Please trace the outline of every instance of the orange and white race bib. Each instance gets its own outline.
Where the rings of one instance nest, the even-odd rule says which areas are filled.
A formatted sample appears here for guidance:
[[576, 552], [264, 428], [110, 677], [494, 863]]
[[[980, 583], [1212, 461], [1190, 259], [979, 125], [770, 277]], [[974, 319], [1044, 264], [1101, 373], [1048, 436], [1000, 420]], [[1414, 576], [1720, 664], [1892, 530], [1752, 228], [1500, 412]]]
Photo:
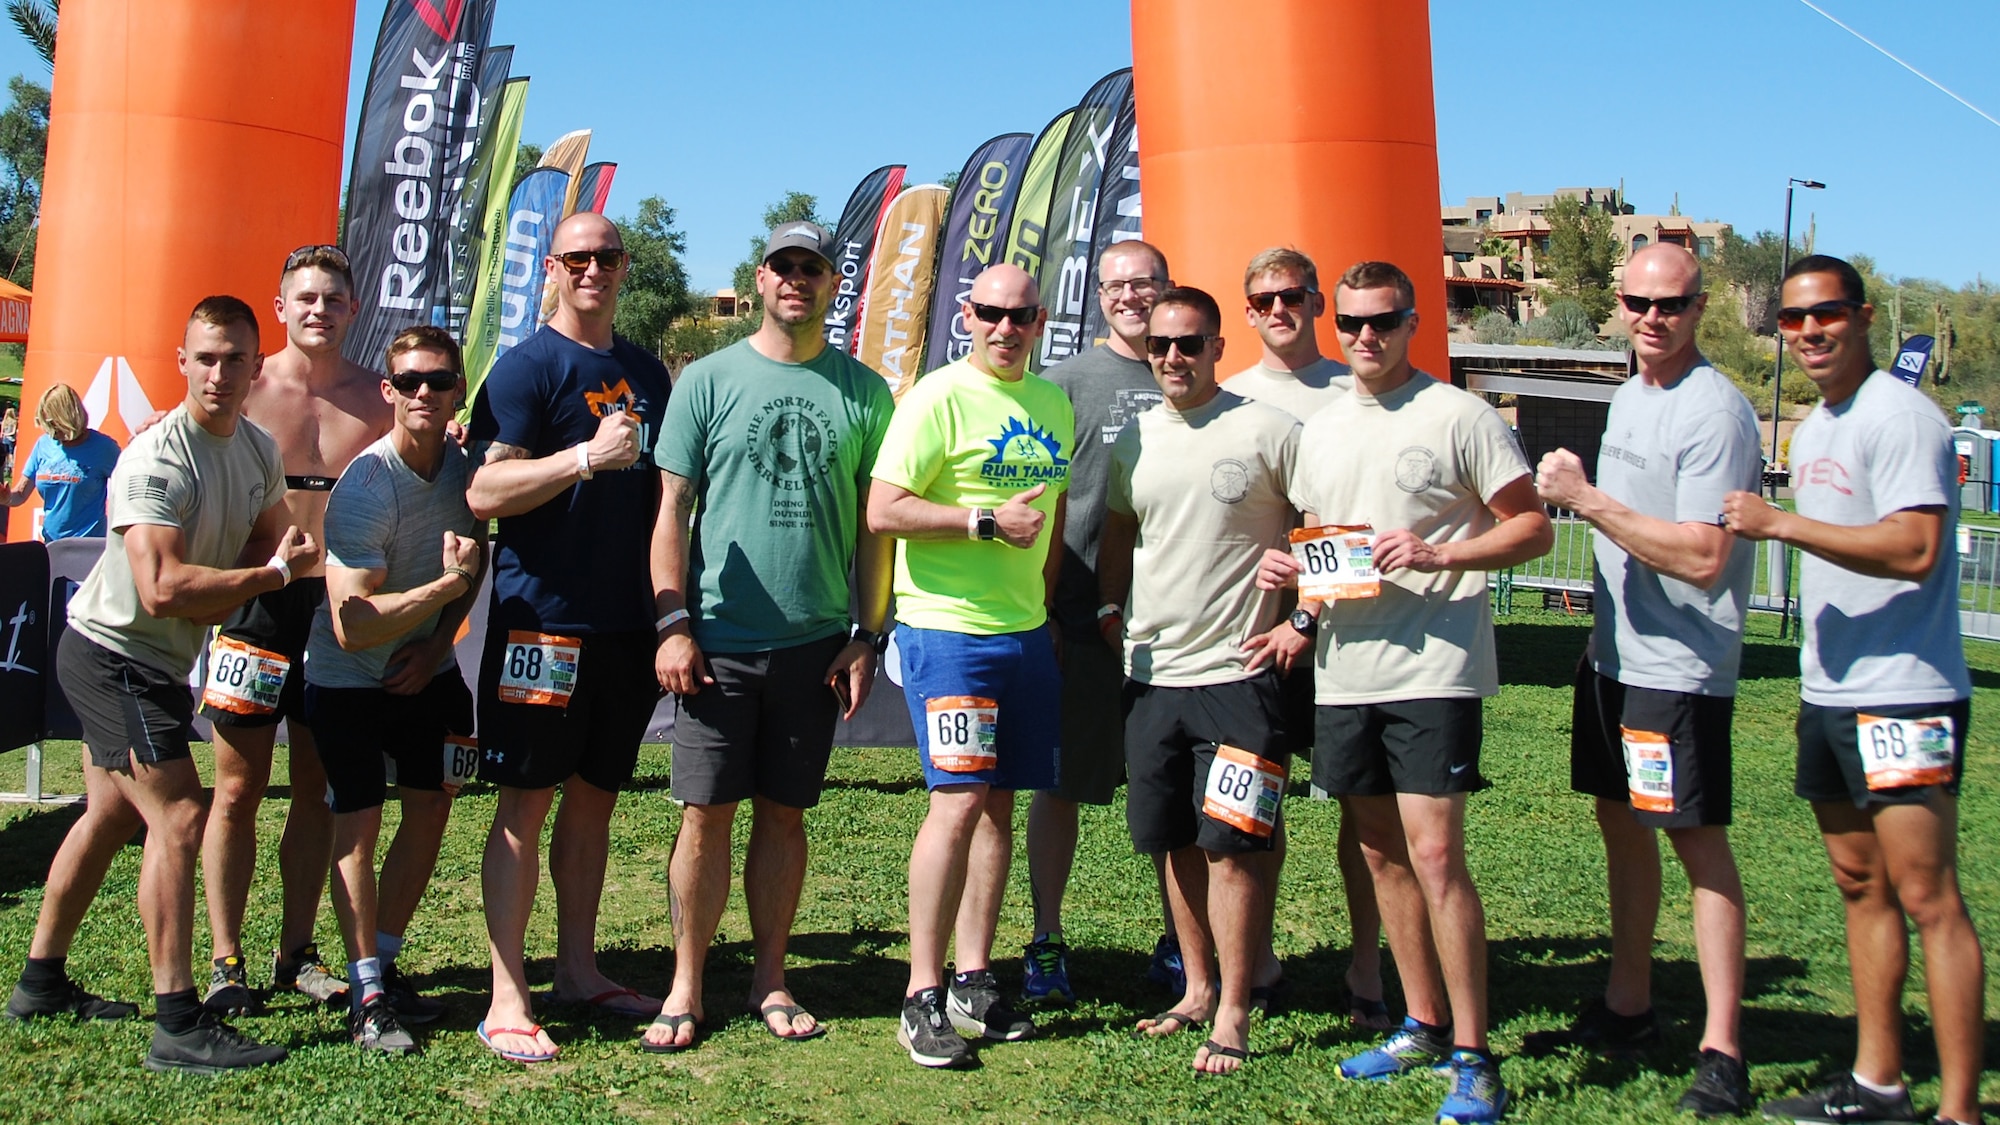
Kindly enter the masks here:
[[988, 698], [968, 696], [944, 696], [928, 700], [926, 705], [930, 762], [936, 769], [953, 773], [972, 773], [996, 768], [997, 701]]
[[1378, 597], [1380, 592], [1379, 578], [1373, 560], [1374, 530], [1368, 525], [1324, 525], [1319, 527], [1295, 529], [1290, 534], [1291, 552], [1302, 568], [1299, 578], [1300, 599], [1324, 601]]
[[1667, 814], [1677, 812], [1674, 791], [1674, 765], [1669, 736], [1663, 733], [1640, 730], [1621, 726], [1621, 736], [1627, 773], [1630, 804], [1634, 810]]
[[575, 689], [580, 657], [581, 640], [577, 638], [544, 634], [531, 630], [511, 630], [501, 655], [502, 665], [498, 687], [498, 697], [501, 702], [566, 707]]
[[1950, 783], [1955, 779], [1955, 730], [1952, 717], [1894, 718], [1857, 713], [1857, 738], [1864, 766], [1867, 788], [1872, 791]]
[[246, 716], [272, 715], [278, 705], [291, 662], [284, 656], [230, 637], [218, 635], [210, 649], [208, 675], [202, 700], [208, 706]]
[[1203, 803], [1203, 814], [1260, 838], [1269, 837], [1274, 830], [1284, 794], [1288, 773], [1286, 767], [1236, 747], [1220, 745], [1209, 771]]
[[442, 788], [447, 795], [455, 797], [465, 782], [475, 779], [479, 755], [477, 739], [452, 735], [447, 735], [442, 746]]

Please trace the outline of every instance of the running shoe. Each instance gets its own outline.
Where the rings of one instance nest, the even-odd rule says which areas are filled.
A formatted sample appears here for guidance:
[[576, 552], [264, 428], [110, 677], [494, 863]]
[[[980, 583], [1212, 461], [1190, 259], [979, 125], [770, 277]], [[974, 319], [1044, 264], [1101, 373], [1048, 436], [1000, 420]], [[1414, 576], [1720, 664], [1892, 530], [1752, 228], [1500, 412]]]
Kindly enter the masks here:
[[905, 998], [896, 1037], [899, 1045], [907, 1049], [912, 1060], [921, 1066], [943, 1068], [964, 1066], [972, 1059], [969, 1046], [956, 1030], [945, 1012], [944, 989], [931, 987]]
[[1748, 1084], [1744, 1061], [1714, 1049], [1703, 1049], [1693, 1082], [1677, 1103], [1679, 1109], [1694, 1113], [1699, 1117], [1738, 1116], [1746, 1113], [1754, 1106]]
[[382, 966], [382, 990], [399, 1023], [415, 1026], [429, 1024], [440, 1018], [447, 1010], [444, 1002], [421, 995], [411, 981], [391, 962]]
[[308, 943], [288, 957], [281, 953], [274, 954], [273, 980], [275, 989], [294, 989], [331, 1007], [347, 1003], [348, 984], [331, 974], [321, 959], [315, 944]]
[[355, 1045], [364, 1049], [391, 1054], [407, 1054], [413, 1052], [417, 1045], [412, 1034], [401, 1026], [386, 996], [378, 994], [370, 998], [359, 1011], [350, 1014], [350, 1033]]
[[1023, 993], [1027, 1000], [1057, 1000], [1067, 1003], [1074, 1003], [1075, 995], [1069, 980], [1066, 959], [1069, 947], [1063, 942], [1052, 940], [1038, 940], [1027, 945], [1024, 950], [1023, 975]]
[[1523, 1041], [1522, 1054], [1536, 1058], [1571, 1048], [1599, 1054], [1615, 1054], [1643, 1051], [1660, 1045], [1661, 1035], [1654, 1011], [1650, 1008], [1642, 1014], [1627, 1016], [1612, 1012], [1600, 997], [1589, 1002], [1568, 1028], [1530, 1033]]
[[137, 1014], [137, 1005], [107, 1000], [86, 990], [65, 978], [62, 988], [49, 992], [32, 991], [17, 983], [3, 1011], [8, 1019], [18, 1021], [47, 1016], [65, 1014], [88, 1020], [113, 1020], [129, 1018]]
[[1379, 1045], [1361, 1054], [1342, 1061], [1337, 1069], [1340, 1077], [1352, 1080], [1385, 1080], [1409, 1071], [1422, 1069], [1439, 1070], [1444, 1068], [1453, 1049], [1448, 1030], [1428, 1028], [1412, 1017], [1406, 1017], [1401, 1028], [1391, 1034]]
[[249, 1016], [258, 1008], [257, 998], [247, 985], [246, 967], [240, 956], [214, 958], [210, 985], [202, 1001], [203, 1007], [220, 1018]]
[[1850, 1073], [1844, 1073], [1823, 1087], [1792, 1097], [1773, 1100], [1764, 1104], [1761, 1109], [1766, 1116], [1812, 1123], [1904, 1122], [1919, 1121], [1906, 1087], [1891, 1095], [1882, 1095], [1861, 1086]]
[[1510, 1099], [1494, 1060], [1474, 1052], [1460, 1050], [1453, 1051], [1447, 1065], [1452, 1085], [1435, 1118], [1438, 1125], [1486, 1125], [1499, 1121], [1504, 1115]]
[[1146, 976], [1149, 981], [1164, 988], [1176, 997], [1184, 995], [1186, 990], [1185, 973], [1180, 946], [1176, 938], [1170, 935], [1162, 935], [1157, 941]]
[[171, 1034], [156, 1025], [149, 1051], [143, 1062], [147, 1069], [164, 1072], [176, 1070], [209, 1075], [271, 1064], [287, 1058], [284, 1046], [259, 1044], [242, 1035], [211, 1011], [204, 1008], [195, 1027], [186, 1033]]
[[1002, 997], [993, 973], [989, 969], [955, 974], [949, 988], [947, 1010], [951, 1022], [962, 1034], [1004, 1041], [1016, 1041], [1030, 1037], [1035, 1029], [1031, 1019], [1011, 1008]]

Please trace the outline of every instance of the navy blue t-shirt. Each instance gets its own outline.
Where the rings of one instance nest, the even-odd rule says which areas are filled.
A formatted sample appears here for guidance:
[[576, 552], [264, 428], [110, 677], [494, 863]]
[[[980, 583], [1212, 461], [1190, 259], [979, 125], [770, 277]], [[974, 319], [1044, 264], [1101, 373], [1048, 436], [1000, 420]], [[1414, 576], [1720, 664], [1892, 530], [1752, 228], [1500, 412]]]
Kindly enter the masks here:
[[540, 459], [592, 439], [602, 417], [616, 410], [632, 413], [640, 420], [640, 459], [625, 470], [597, 472], [529, 512], [500, 519], [494, 550], [491, 625], [567, 634], [602, 633], [650, 629], [655, 615], [648, 552], [658, 479], [651, 451], [665, 413], [671, 382], [668, 371], [655, 357], [620, 337], [607, 352], [588, 348], [545, 326], [497, 361], [480, 388], [472, 410], [468, 439], [518, 446]]

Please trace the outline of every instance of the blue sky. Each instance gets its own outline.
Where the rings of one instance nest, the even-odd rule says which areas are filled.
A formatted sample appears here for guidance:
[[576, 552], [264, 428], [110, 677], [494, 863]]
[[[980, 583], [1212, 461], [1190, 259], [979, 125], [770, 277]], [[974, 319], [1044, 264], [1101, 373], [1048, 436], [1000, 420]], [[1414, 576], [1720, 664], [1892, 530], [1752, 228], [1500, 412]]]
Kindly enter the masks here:
[[[1442, 199], [1622, 182], [1640, 211], [1666, 211], [1677, 194], [1687, 216], [1727, 220], [1744, 232], [1781, 227], [1787, 176], [1825, 180], [1828, 191], [1800, 193], [1795, 226], [1816, 218], [1818, 250], [1872, 253], [1884, 273], [1953, 283], [2000, 278], [2000, 225], [1978, 208], [2000, 182], [2000, 131], [1794, 0], [1685, 0], [1677, 4], [1586, 3], [1582, 0], [1432, 0]], [[831, 216], [867, 170], [898, 160], [924, 180], [957, 170], [971, 149], [995, 133], [1037, 130], [1105, 72], [1130, 64], [1130, 6], [1122, 0], [1019, 0], [1003, 5], [874, 0], [763, 0], [755, 5], [616, 0], [555, 6], [542, 0], [501, 0], [493, 42], [516, 44], [514, 73], [533, 75], [524, 138], [543, 144], [571, 128], [594, 128], [593, 157], [621, 163], [610, 210], [628, 214], [642, 195], [658, 194], [677, 210], [693, 282], [706, 289], [726, 285], [764, 206], [790, 190], [813, 192]], [[1822, 6], [1999, 118], [2000, 74], [1990, 63], [2000, 36], [2000, 5], [1988, 0], [1817, 0]], [[385, 0], [359, 0], [350, 111], [353, 116]], [[17, 36], [0, 32], [0, 72], [44, 73]]]

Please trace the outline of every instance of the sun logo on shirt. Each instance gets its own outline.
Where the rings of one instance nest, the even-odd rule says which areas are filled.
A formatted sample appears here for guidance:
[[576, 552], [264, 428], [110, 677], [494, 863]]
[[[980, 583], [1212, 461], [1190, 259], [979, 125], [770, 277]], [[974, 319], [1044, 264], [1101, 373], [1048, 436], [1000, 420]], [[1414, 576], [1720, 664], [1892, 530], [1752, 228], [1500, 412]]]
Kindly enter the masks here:
[[628, 412], [638, 416], [637, 399], [627, 380], [622, 379], [615, 385], [601, 383], [601, 392], [584, 391], [583, 396], [587, 406], [594, 415], [601, 418], [616, 412]]
[[994, 456], [981, 466], [981, 477], [989, 481], [1021, 487], [1066, 481], [1069, 461], [1061, 456], [1061, 443], [1051, 432], [1019, 418], [1009, 418], [998, 437], [987, 441], [995, 450]]

